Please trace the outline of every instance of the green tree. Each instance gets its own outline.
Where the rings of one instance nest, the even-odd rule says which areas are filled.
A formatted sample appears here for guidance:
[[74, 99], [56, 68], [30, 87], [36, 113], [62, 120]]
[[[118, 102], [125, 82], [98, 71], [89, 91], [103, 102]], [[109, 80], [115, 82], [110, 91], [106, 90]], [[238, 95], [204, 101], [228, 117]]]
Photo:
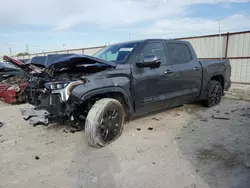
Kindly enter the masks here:
[[23, 53], [19, 53], [15, 56], [25, 56], [30, 54], [26, 52], [25, 52]]

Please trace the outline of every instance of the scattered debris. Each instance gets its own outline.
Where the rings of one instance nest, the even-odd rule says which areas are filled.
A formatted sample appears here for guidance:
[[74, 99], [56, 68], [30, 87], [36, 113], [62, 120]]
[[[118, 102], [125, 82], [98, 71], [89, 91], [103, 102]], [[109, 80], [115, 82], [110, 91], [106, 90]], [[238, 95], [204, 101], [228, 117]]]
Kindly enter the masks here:
[[213, 119], [228, 120], [230, 120], [230, 118], [228, 117], [222, 117], [216, 116], [212, 116]]
[[250, 163], [249, 162], [245, 162], [245, 164], [246, 168], [250, 168]]
[[248, 116], [249, 118], [250, 114], [243, 114], [239, 116], [245, 116], [243, 117]]
[[192, 129], [193, 133], [195, 130]]
[[202, 122], [208, 122], [208, 119], [201, 119]]
[[220, 113], [220, 111], [216, 111], [216, 113]]
[[137, 128], [137, 131], [141, 131], [141, 128]]
[[52, 144], [56, 142], [54, 141], [50, 141], [52, 142], [47, 142], [46, 145]]
[[35, 159], [38, 160], [41, 158], [39, 156], [35, 156]]
[[5, 124], [3, 122], [0, 122], [0, 127], [1, 127]]
[[136, 147], [137, 154], [138, 153], [142, 153], [148, 151], [150, 149], [149, 146], [143, 145], [145, 146], [141, 145], [143, 146]]
[[154, 129], [151, 127], [149, 127], [148, 130], [152, 131]]
[[152, 120], [159, 121], [160, 119], [154, 117], [153, 119], [152, 117]]
[[179, 135], [178, 137], [175, 137], [175, 139], [180, 139]]
[[197, 188], [196, 184], [192, 183], [194, 184], [192, 184], [189, 186], [183, 187], [186, 188]]
[[5, 139], [4, 139], [0, 141], [0, 143], [2, 143], [6, 141]]
[[99, 178], [95, 177], [92, 179], [92, 183], [96, 183], [98, 179]]
[[235, 109], [230, 112], [235, 112], [239, 110], [239, 108]]
[[83, 130], [81, 129], [73, 129], [75, 130], [70, 130], [70, 133], [74, 134], [75, 132], [79, 132]]
[[225, 112], [225, 115], [229, 115], [229, 113], [227, 112]]
[[192, 188], [196, 188], [197, 187], [196, 184], [192, 184], [191, 187]]
[[180, 116], [180, 114], [176, 113], [175, 112], [174, 117]]
[[68, 131], [64, 129], [63, 131], [64, 133], [68, 133]]
[[157, 164], [154, 162], [152, 162], [152, 164]]

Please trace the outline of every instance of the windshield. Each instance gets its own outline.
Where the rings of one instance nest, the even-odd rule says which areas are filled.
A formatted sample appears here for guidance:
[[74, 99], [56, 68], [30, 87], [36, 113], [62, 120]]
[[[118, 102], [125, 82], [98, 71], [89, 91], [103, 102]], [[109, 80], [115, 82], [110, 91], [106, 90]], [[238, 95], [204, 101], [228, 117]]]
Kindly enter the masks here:
[[135, 47], [136, 47], [137, 43], [128, 43], [126, 44], [116, 44], [109, 46], [106, 47], [99, 51], [95, 54], [93, 56], [107, 61], [111, 61], [117, 63], [123, 63], [130, 54]]

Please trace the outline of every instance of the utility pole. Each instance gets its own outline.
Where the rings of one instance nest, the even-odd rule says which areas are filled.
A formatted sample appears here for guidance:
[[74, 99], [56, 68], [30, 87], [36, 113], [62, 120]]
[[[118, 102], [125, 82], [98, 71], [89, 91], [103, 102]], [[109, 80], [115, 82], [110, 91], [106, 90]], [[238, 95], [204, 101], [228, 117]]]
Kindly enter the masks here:
[[131, 40], [131, 33], [129, 31], [129, 40]]
[[12, 50], [10, 46], [9, 49], [10, 56], [12, 56]]
[[26, 52], [29, 53], [29, 47], [27, 43], [26, 46]]

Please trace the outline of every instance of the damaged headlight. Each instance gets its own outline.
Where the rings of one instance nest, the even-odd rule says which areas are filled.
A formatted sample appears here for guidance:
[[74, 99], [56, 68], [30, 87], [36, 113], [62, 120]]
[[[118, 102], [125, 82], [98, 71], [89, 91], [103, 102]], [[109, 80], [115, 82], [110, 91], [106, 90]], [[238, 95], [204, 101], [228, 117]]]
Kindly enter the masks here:
[[47, 89], [56, 90], [60, 90], [65, 88], [70, 84], [68, 83], [64, 83], [66, 82], [62, 83], [57, 83], [59, 82], [55, 83], [57, 82], [53, 83], [46, 83], [45, 86]]
[[84, 83], [81, 81], [74, 81], [70, 82], [53, 82], [45, 83], [45, 88], [52, 91], [50, 92], [53, 94], [60, 94], [61, 96], [61, 100], [63, 101], [67, 101], [72, 90], [73, 89], [78, 85]]
[[58, 90], [63, 89], [68, 86], [69, 83], [58, 83], [54, 84], [51, 84], [50, 87], [51, 90]]

